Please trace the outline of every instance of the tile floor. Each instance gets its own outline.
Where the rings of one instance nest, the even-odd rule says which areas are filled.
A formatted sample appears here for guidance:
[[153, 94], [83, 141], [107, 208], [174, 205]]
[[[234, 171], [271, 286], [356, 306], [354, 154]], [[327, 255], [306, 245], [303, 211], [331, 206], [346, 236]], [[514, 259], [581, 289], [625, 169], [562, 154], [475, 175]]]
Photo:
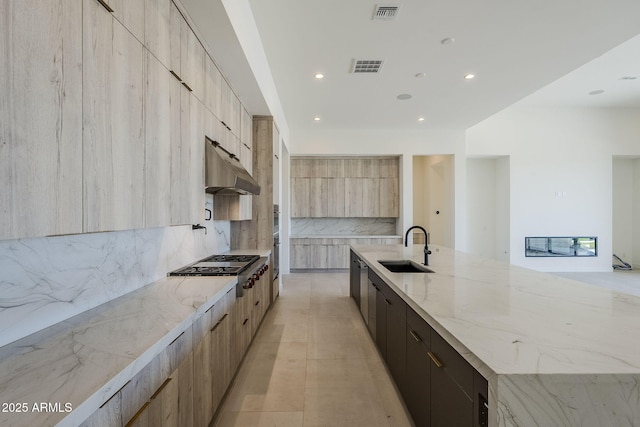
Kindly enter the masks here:
[[214, 423], [215, 427], [239, 426], [244, 427], [264, 426], [293, 427], [343, 427], [411, 426], [412, 424], [354, 303], [349, 297], [349, 273], [297, 273], [283, 276], [283, 289], [279, 297], [267, 314], [250, 348], [221, 410]]

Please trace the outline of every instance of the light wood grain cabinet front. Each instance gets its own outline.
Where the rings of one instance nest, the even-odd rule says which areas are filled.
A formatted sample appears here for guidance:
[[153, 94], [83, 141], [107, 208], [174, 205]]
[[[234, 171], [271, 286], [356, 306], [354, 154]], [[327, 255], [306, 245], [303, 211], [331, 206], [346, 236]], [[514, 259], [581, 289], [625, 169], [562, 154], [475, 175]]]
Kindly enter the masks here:
[[0, 52], [3, 58], [0, 67], [0, 90], [2, 97], [0, 104], [0, 168], [3, 183], [0, 187], [0, 239], [7, 239], [82, 232], [82, 30], [82, 0], [29, 0], [17, 2], [0, 2], [0, 12], [3, 27], [0, 33]]
[[84, 232], [90, 232], [142, 228], [144, 224], [143, 212], [144, 196], [143, 57], [143, 45], [95, 0], [85, 0], [83, 10], [83, 26], [84, 30], [83, 47], [83, 163], [84, 187], [83, 191], [84, 205]]
[[170, 24], [171, 8], [172, 4], [171, 0], [144, 0], [144, 45], [168, 70], [170, 67], [170, 57], [171, 53], [170, 36]]
[[144, 118], [145, 128], [145, 145], [144, 178], [145, 186], [144, 221], [145, 227], [159, 227], [171, 225], [171, 122], [171, 87], [174, 82], [172, 77], [165, 68], [150, 52], [146, 51], [145, 56]]

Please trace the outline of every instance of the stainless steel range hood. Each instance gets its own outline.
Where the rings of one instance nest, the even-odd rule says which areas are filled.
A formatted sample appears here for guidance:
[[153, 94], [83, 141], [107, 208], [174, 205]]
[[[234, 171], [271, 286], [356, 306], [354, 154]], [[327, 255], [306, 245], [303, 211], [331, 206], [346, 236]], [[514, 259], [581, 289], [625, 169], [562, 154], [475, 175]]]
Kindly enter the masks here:
[[257, 183], [243, 166], [235, 155], [222, 148], [219, 143], [206, 137], [205, 158], [205, 185], [207, 193], [232, 195], [243, 194], [249, 194], [260, 195], [260, 187]]

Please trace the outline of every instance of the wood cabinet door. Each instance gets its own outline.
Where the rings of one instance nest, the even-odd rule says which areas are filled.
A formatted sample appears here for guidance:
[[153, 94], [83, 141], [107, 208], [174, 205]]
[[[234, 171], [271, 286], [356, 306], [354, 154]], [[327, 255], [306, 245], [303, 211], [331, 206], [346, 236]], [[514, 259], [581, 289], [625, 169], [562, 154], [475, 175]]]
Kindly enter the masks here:
[[175, 370], [171, 375], [161, 386], [152, 397], [149, 403], [148, 413], [149, 425], [155, 427], [180, 427], [179, 420], [179, 371]]
[[291, 207], [292, 217], [296, 218], [309, 217], [310, 215], [309, 197], [310, 191], [310, 178], [291, 178]]
[[170, 57], [171, 53], [170, 36], [170, 21], [172, 2], [171, 0], [144, 0], [144, 45], [168, 70], [171, 65]]
[[[219, 122], [220, 119], [220, 113], [219, 108], [220, 104], [222, 75], [212, 59], [207, 54], [205, 57], [205, 85], [204, 104], [214, 115]], [[217, 135], [212, 135], [211, 138], [215, 140], [220, 137]]]
[[170, 0], [169, 21], [169, 69], [174, 76], [181, 81], [182, 79], [182, 56], [181, 51], [183, 43], [182, 38], [183, 31], [182, 28], [186, 23], [176, 5]]
[[380, 217], [380, 179], [376, 178], [362, 178], [362, 217]]
[[[431, 361], [428, 355], [429, 335], [422, 329], [414, 326], [408, 318], [406, 334], [406, 380], [404, 384], [404, 390], [401, 390], [402, 395], [411, 416], [416, 426], [425, 427], [430, 425], [431, 413], [431, 396], [430, 377]], [[417, 323], [427, 325], [420, 318]]]
[[146, 50], [145, 55], [144, 117], [145, 131], [145, 145], [144, 178], [145, 185], [144, 224], [146, 228], [157, 227], [171, 226], [171, 87], [175, 80], [166, 69], [150, 52]]
[[326, 188], [326, 205], [327, 203], [326, 214], [327, 217], [345, 217], [345, 178], [328, 178]]
[[364, 187], [364, 180], [361, 178], [345, 178], [345, 217], [362, 217], [364, 213], [363, 207]]
[[379, 178], [379, 210], [376, 214], [380, 217], [399, 217], [399, 189], [398, 178]]
[[2, 101], [0, 105], [0, 167], [3, 184], [0, 188], [0, 204], [2, 211], [0, 218], [0, 239], [10, 239], [82, 232], [82, 136], [83, 0], [27, 0], [17, 2], [5, 1], [0, 3], [3, 27], [0, 33], [0, 53], [2, 60], [0, 67]]
[[387, 305], [386, 316], [386, 334], [387, 340], [386, 359], [388, 367], [397, 386], [401, 390], [405, 390], [406, 372], [406, 306], [404, 302], [398, 298], [394, 299], [387, 297], [385, 301]]
[[184, 201], [188, 207], [188, 211], [184, 212], [186, 223], [194, 224], [202, 222], [204, 218], [204, 150], [205, 146], [204, 131], [204, 107], [190, 92], [182, 90], [181, 95], [181, 139], [180, 144], [181, 164], [184, 168], [180, 177], [186, 197]]
[[85, 0], [83, 10], [83, 128], [84, 232], [92, 232], [143, 228], [144, 224], [143, 210], [144, 200], [144, 135], [143, 112], [143, 45], [95, 0]]

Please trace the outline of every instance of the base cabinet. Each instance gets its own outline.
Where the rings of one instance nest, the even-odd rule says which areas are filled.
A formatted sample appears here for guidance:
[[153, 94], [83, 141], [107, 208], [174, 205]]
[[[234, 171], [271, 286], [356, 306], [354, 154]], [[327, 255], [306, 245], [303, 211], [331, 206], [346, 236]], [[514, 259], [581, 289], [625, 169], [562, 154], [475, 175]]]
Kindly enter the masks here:
[[172, 427], [207, 427], [212, 420], [264, 315], [269, 307], [267, 279], [250, 289], [245, 289], [243, 297], [237, 299], [235, 287], [231, 289], [181, 334], [163, 351], [101, 406], [98, 410], [82, 423], [81, 427], [131, 427], [135, 426]]
[[488, 391], [488, 382], [471, 365], [424, 320], [399, 297], [379, 276], [369, 269], [367, 286], [368, 300], [367, 327], [396, 384], [417, 427], [483, 427], [488, 425], [487, 401]]

